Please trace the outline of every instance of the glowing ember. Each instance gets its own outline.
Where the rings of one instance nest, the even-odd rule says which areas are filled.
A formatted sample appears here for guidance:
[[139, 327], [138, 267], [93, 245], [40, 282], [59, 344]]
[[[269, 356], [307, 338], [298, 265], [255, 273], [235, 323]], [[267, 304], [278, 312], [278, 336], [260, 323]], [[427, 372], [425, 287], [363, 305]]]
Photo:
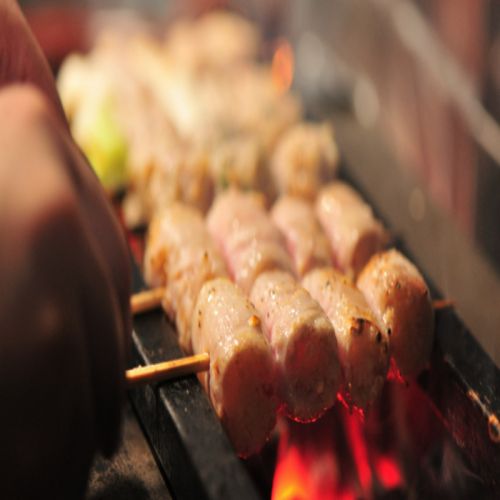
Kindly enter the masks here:
[[[394, 432], [394, 421], [390, 418], [381, 418], [384, 402], [381, 407], [371, 409], [366, 422], [362, 414], [358, 412], [351, 414], [345, 406], [338, 404], [323, 417], [314, 423], [300, 424], [288, 420], [284, 422], [279, 447], [271, 500], [353, 500], [361, 498], [374, 498], [375, 490], [379, 493], [407, 487], [392, 441], [385, 439], [387, 435], [391, 436]], [[381, 436], [385, 444], [380, 449], [378, 441]]]
[[385, 456], [380, 456], [375, 462], [375, 471], [377, 475], [380, 482], [381, 482], [385, 489], [390, 490], [402, 486], [404, 482], [399, 466], [395, 459], [391, 457]]
[[287, 92], [291, 85], [293, 79], [294, 67], [294, 57], [292, 49], [289, 43], [284, 39], [278, 46], [274, 54], [272, 62], [272, 77], [275, 90], [280, 94]]
[[275, 476], [272, 495], [272, 500], [308, 500], [311, 487], [311, 483], [306, 464], [298, 449], [292, 445], [288, 451], [282, 461], [280, 461], [275, 471]]

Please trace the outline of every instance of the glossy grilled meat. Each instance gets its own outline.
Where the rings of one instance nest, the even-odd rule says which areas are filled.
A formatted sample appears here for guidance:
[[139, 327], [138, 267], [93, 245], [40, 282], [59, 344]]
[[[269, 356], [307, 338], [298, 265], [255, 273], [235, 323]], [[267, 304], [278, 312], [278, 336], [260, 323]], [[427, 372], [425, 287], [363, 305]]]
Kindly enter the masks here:
[[270, 271], [260, 275], [255, 282], [250, 297], [252, 302], [262, 314], [273, 355], [278, 391], [278, 397], [286, 415], [293, 419], [305, 422], [315, 420], [335, 403], [340, 383], [340, 368], [337, 343], [333, 327], [320, 306], [303, 287], [301, 287], [289, 273], [281, 271]]
[[313, 206], [309, 201], [289, 195], [284, 195], [277, 200], [271, 210], [271, 217], [274, 223], [281, 231], [285, 237], [287, 249], [294, 264], [297, 276], [301, 278], [309, 271], [317, 267], [331, 266], [332, 262], [329, 242], [319, 224], [314, 212]]
[[341, 181], [336, 181], [322, 188], [316, 199], [315, 206], [316, 215], [330, 242], [334, 265], [344, 273], [355, 278], [372, 255], [383, 249], [387, 240], [387, 234], [382, 224], [374, 217], [372, 209], [353, 188]]
[[261, 316], [240, 288], [228, 279], [221, 278], [205, 283], [200, 292], [192, 319], [192, 337], [193, 349], [195, 353], [209, 352], [210, 356], [210, 370], [199, 375], [200, 380], [210, 398], [211, 402], [239, 455], [246, 457], [259, 451], [265, 443], [276, 423], [277, 403], [275, 382], [271, 350], [263, 332], [264, 326]]
[[231, 277], [245, 292], [249, 293], [257, 276], [267, 270], [280, 269], [294, 273], [294, 267], [287, 253], [283, 236], [272, 222], [265, 209], [265, 200], [263, 196], [255, 192], [244, 192], [237, 189], [229, 189], [217, 197], [207, 215], [207, 224], [210, 232], [219, 245], [225, 257]]
[[394, 361], [401, 377], [406, 381], [413, 379], [429, 364], [433, 345], [434, 329], [434, 313], [433, 306], [428, 288], [418, 269], [408, 259], [395, 249], [375, 255], [371, 259], [358, 278], [357, 285], [364, 294], [367, 301], [387, 331], [391, 333]]
[[363, 295], [349, 278], [333, 268], [314, 269], [304, 277], [302, 284], [321, 305], [334, 327], [337, 337], [342, 375], [342, 394], [347, 404], [364, 410], [380, 395], [388, 373], [391, 348], [390, 339], [386, 330], [382, 327], [368, 305]]
[[217, 245], [207, 230], [202, 214], [197, 209], [176, 203], [157, 215], [150, 225], [145, 256], [144, 270], [146, 282], [152, 287], [165, 286], [166, 292], [162, 304], [170, 319], [175, 322], [180, 344], [187, 355], [193, 352], [191, 342], [191, 317], [200, 289], [206, 281], [218, 277], [228, 276], [228, 271], [223, 257]]
[[302, 122], [295, 125], [285, 132], [278, 142], [270, 160], [271, 175], [277, 190], [278, 194], [289, 194], [310, 200], [314, 200], [321, 186], [335, 178], [338, 169], [339, 155], [332, 128], [327, 123], [321, 124], [306, 122]]

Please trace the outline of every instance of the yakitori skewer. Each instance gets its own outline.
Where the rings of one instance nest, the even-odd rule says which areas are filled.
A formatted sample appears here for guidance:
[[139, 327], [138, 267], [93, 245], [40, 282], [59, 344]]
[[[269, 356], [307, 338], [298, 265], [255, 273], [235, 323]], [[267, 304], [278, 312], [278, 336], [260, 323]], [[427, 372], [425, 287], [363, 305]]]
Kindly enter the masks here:
[[[174, 378], [209, 370], [209, 353], [203, 353], [203, 354], [191, 356], [179, 359], [132, 369], [126, 371], [126, 386], [128, 389]], [[162, 287], [150, 290], [146, 290], [132, 295], [131, 300], [131, 310], [132, 314], [136, 314], [148, 311], [161, 306], [161, 301], [166, 289]], [[455, 307], [457, 302], [453, 299], [433, 300], [434, 309], [438, 310], [450, 307]]]

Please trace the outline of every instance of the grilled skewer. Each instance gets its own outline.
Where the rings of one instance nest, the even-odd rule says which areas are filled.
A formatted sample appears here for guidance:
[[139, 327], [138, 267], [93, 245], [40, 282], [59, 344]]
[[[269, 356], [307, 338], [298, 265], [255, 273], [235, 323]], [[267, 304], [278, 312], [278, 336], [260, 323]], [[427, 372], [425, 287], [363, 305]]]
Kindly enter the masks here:
[[[131, 369], [126, 371], [126, 384], [128, 389], [140, 386], [163, 381], [173, 378], [192, 374], [208, 370], [210, 357], [208, 353], [204, 353], [196, 356], [190, 356], [176, 360]], [[144, 291], [131, 296], [131, 310], [132, 314], [137, 314], [161, 307], [161, 303], [164, 292], [164, 288], [159, 288]], [[456, 306], [456, 301], [452, 299], [434, 300], [433, 302], [434, 310], [438, 310]]]

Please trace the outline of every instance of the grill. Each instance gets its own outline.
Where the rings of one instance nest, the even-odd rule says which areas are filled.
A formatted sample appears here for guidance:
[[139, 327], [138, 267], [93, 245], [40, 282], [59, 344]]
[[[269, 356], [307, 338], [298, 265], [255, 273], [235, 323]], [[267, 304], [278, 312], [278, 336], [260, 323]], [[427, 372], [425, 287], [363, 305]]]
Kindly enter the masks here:
[[[175, 498], [232, 499], [236, 498], [253, 499], [269, 493], [269, 476], [272, 472], [263, 470], [267, 464], [273, 469], [276, 459], [276, 446], [271, 442], [263, 456], [243, 462], [236, 457], [195, 376], [184, 379], [131, 390], [129, 395], [149, 441], [157, 457], [158, 465], [171, 485]], [[436, 312], [436, 336], [431, 368], [419, 377], [418, 384], [423, 393], [422, 404], [438, 416], [436, 422], [443, 423], [468, 466], [479, 476], [495, 498], [500, 498], [500, 483], [497, 479], [500, 468], [500, 426], [497, 418], [500, 414], [500, 371], [451, 307]], [[154, 311], [136, 317], [134, 325], [132, 365], [153, 363], [178, 357], [182, 355], [177, 343], [174, 329], [161, 311]], [[384, 190], [378, 191], [376, 185], [370, 188], [359, 179], [355, 164], [356, 158], [351, 158], [354, 162], [344, 161], [341, 176], [360, 191], [375, 208], [387, 205], [387, 199], [381, 200]], [[348, 138], [355, 126], [348, 116], [335, 117], [341, 147], [343, 134], [346, 138], [347, 154], [353, 145]], [[399, 171], [394, 170], [391, 185], [400, 184], [399, 195], [413, 188]], [[365, 154], [373, 153], [372, 158], [387, 161], [383, 152], [366, 149], [375, 141], [366, 140], [363, 146]], [[139, 271], [134, 267], [134, 292], [144, 287]], [[447, 221], [433, 213], [433, 224], [441, 225], [436, 229], [445, 229]], [[441, 297], [431, 278], [427, 277], [434, 298]], [[400, 240], [395, 243], [403, 252], [412, 257], [404, 241]], [[336, 417], [329, 417], [333, 432]], [[423, 270], [426, 263], [413, 259]], [[358, 140], [363, 142], [363, 132], [359, 131]], [[387, 226], [391, 227], [390, 220], [386, 219]]]

